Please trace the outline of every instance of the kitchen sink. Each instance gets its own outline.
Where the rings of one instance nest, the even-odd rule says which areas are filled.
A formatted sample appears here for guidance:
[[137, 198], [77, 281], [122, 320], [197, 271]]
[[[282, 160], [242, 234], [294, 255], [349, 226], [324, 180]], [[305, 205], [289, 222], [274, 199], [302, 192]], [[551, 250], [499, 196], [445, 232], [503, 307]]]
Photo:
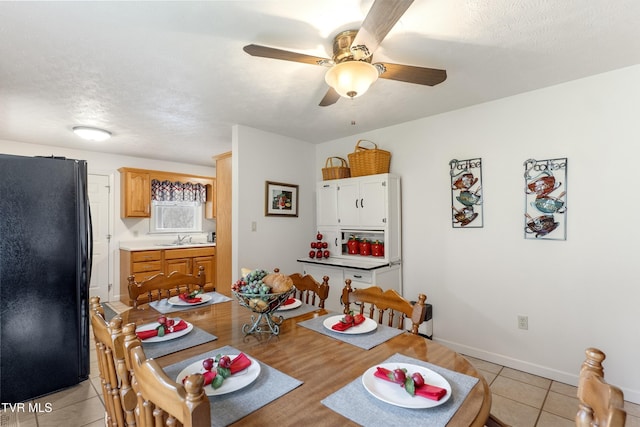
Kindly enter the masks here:
[[155, 246], [166, 247], [178, 247], [201, 246], [205, 246], [210, 244], [211, 243], [197, 242], [182, 242], [178, 243], [176, 242], [172, 242], [170, 243], [155, 243]]

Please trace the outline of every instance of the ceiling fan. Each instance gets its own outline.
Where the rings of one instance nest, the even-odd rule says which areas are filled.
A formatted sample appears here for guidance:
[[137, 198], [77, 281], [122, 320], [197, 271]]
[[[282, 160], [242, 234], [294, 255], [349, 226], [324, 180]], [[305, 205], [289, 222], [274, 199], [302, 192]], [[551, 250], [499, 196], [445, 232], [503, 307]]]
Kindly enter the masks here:
[[337, 102], [340, 97], [354, 98], [363, 94], [378, 77], [387, 79], [432, 86], [436, 85], [444, 81], [447, 75], [445, 70], [389, 63], [371, 63], [373, 53], [388, 33], [415, 0], [375, 0], [359, 30], [344, 31], [336, 35], [333, 42], [333, 57], [329, 59], [253, 44], [244, 46], [243, 50], [250, 55], [330, 67], [324, 78], [330, 88], [319, 105], [328, 106]]

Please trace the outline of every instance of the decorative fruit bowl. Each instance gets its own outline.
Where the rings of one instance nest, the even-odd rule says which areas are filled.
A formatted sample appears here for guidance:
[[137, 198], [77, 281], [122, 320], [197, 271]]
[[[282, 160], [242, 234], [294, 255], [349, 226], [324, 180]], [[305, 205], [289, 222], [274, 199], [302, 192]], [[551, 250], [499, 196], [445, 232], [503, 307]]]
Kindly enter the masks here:
[[283, 320], [282, 316], [274, 317], [272, 313], [280, 307], [295, 291], [295, 287], [285, 292], [259, 295], [243, 293], [232, 291], [232, 293], [236, 298], [241, 306], [248, 308], [258, 315], [251, 315], [251, 324], [244, 324], [242, 329], [245, 334], [268, 332], [277, 335], [279, 334], [279, 326]]
[[251, 324], [244, 324], [242, 329], [245, 334], [268, 332], [277, 335], [279, 334], [279, 326], [283, 320], [282, 316], [274, 317], [272, 313], [276, 310], [296, 291], [290, 278], [280, 273], [268, 273], [262, 269], [250, 271], [232, 285], [232, 293], [241, 305], [257, 314], [251, 315]]

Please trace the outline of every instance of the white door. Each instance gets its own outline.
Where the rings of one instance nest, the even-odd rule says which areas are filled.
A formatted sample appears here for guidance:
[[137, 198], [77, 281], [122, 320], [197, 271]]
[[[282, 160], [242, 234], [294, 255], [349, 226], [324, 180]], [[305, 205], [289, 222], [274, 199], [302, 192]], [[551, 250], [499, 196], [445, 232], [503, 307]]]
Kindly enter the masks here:
[[91, 277], [89, 292], [89, 296], [99, 296], [102, 302], [108, 302], [110, 295], [109, 282], [110, 284], [109, 265], [109, 245], [110, 235], [109, 222], [110, 224], [109, 215], [110, 210], [109, 203], [109, 175], [102, 175], [88, 174], [88, 191], [91, 213], [93, 236], [93, 257]]

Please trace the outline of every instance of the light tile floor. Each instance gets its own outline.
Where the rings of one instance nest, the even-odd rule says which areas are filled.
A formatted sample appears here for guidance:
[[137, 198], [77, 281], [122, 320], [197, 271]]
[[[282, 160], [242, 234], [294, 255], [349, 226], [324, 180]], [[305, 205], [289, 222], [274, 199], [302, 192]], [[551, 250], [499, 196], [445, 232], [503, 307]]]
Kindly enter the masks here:
[[[575, 427], [574, 418], [578, 405], [575, 387], [475, 358], [466, 356], [469, 361], [484, 375], [492, 390], [492, 414], [514, 427]], [[89, 380], [63, 391], [46, 396], [32, 402], [40, 404], [41, 412], [22, 411], [18, 412], [5, 411], [0, 413], [0, 427], [85, 427], [93, 427], [104, 426], [104, 406], [98, 374], [98, 369], [94, 343], [92, 338], [91, 343], [91, 372]], [[640, 405], [624, 402], [628, 414], [626, 427], [640, 427]], [[121, 308], [115, 304], [114, 309], [119, 312]], [[47, 412], [49, 406], [52, 410]]]
[[[577, 388], [569, 385], [471, 357], [465, 356], [484, 376], [491, 388], [492, 394], [492, 413], [506, 423], [516, 427], [575, 427], [574, 419], [578, 407]], [[640, 405], [625, 402], [627, 413], [626, 427], [640, 427]]]

